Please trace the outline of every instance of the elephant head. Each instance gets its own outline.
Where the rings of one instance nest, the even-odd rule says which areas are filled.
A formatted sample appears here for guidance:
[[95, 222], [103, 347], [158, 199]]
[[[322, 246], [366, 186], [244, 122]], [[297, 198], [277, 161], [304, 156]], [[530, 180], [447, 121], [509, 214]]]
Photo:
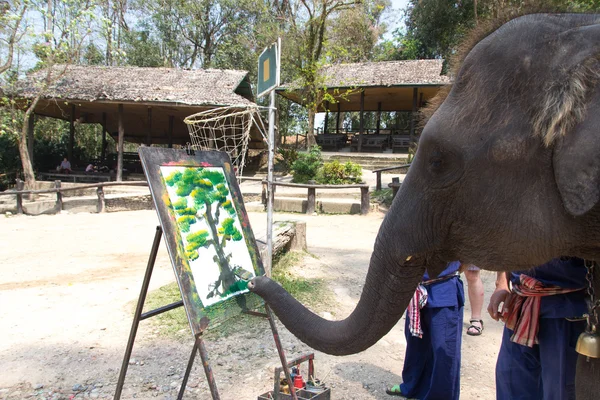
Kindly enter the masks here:
[[527, 269], [558, 256], [576, 256], [592, 259], [600, 259], [600, 85], [600, 15], [562, 15], [532, 14], [512, 20], [478, 42], [468, 53], [461, 65], [447, 97], [427, 122], [421, 135], [417, 153], [404, 182], [382, 224], [375, 243], [363, 291], [355, 310], [343, 321], [327, 321], [309, 311], [275, 283], [264, 277], [257, 277], [248, 287], [263, 297], [286, 327], [300, 339], [317, 350], [336, 355], [352, 354], [366, 349], [375, 343], [392, 328], [403, 314], [416, 287], [426, 269], [435, 277], [449, 261], [458, 259], [491, 270]]

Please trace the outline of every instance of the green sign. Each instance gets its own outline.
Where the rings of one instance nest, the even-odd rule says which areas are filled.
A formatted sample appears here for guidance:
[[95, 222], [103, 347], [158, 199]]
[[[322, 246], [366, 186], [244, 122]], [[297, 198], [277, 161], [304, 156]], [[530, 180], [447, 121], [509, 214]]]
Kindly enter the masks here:
[[259, 57], [258, 68], [258, 84], [257, 89], [258, 97], [261, 97], [276, 88], [280, 84], [279, 65], [279, 54], [278, 43], [274, 43], [264, 50]]

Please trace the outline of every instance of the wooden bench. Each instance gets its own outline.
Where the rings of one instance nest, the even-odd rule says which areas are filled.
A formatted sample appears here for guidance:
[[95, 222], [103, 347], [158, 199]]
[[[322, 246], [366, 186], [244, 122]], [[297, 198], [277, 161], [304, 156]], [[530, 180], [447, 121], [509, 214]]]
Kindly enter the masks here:
[[65, 181], [67, 180], [75, 182], [108, 182], [112, 180], [112, 176], [109, 174], [98, 173], [82, 174], [76, 174], [54, 173], [39, 173], [39, 178], [46, 180], [58, 180]]
[[381, 176], [382, 172], [388, 171], [395, 170], [405, 169], [407, 171], [411, 164], [403, 164], [403, 165], [388, 167], [375, 170], [371, 171], [376, 174], [376, 190], [378, 191], [382, 189]]
[[[386, 149], [389, 145], [389, 135], [380, 135], [375, 134], [371, 135], [362, 135], [362, 144], [361, 149], [369, 149], [382, 151]], [[351, 146], [353, 150], [358, 150], [359, 145], [360, 135], [352, 137]]]
[[321, 134], [321, 135], [315, 135], [316, 143], [323, 148], [331, 148], [338, 149], [342, 148], [346, 145], [347, 141], [347, 135], [343, 134]]
[[408, 151], [408, 150], [410, 146], [410, 136], [406, 135], [393, 135], [391, 138], [391, 142], [392, 152], [394, 152], [398, 149]]
[[[274, 189], [273, 192], [275, 192], [277, 186], [305, 188], [308, 190], [307, 197], [307, 205], [306, 214], [312, 215], [316, 209], [316, 189], [338, 189], [359, 188], [361, 191], [361, 209], [360, 214], [364, 215], [368, 214], [370, 207], [369, 185], [365, 183], [361, 184], [330, 185], [310, 184], [284, 183], [282, 182], [273, 182]], [[267, 201], [267, 181], [262, 181], [262, 203], [266, 205]]]
[[55, 180], [55, 188], [50, 189], [32, 190], [24, 190], [24, 182], [18, 178], [16, 181], [16, 190], [8, 190], [0, 193], [0, 196], [5, 195], [16, 195], [17, 210], [17, 214], [23, 214], [23, 195], [36, 194], [56, 193], [56, 202], [54, 212], [59, 212], [63, 210], [63, 192], [70, 191], [95, 188], [98, 200], [97, 207], [97, 212], [101, 213], [105, 211], [105, 198], [104, 187], [115, 186], [148, 186], [147, 181], [115, 182], [101, 182], [93, 184], [87, 184], [70, 187], [61, 187], [61, 180]]

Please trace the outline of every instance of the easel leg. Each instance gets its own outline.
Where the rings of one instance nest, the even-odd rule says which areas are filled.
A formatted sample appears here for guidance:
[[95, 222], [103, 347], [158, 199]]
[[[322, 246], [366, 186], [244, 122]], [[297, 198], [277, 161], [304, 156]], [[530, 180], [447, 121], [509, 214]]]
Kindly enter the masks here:
[[192, 367], [195, 359], [196, 353], [198, 349], [198, 340], [195, 340], [194, 344], [186, 370], [183, 378], [182, 383], [180, 390], [178, 394], [177, 400], [182, 400], [183, 396]]
[[147, 292], [149, 285], [162, 235], [162, 230], [160, 226], [157, 226], [155, 235], [142, 286], [133, 321], [124, 357], [117, 384], [114, 400], [119, 400], [121, 396], [129, 361], [132, 353], [133, 346], [137, 332]]
[[201, 337], [202, 336], [198, 336], [196, 344], [198, 347], [207, 380], [211, 393], [213, 400], [220, 400], [220, 397], [217, 388], [212, 369], [209, 363], [207, 350]]
[[[265, 308], [267, 316], [273, 335], [284, 373], [287, 380], [290, 391], [290, 394], [293, 400], [298, 400], [291, 378], [290, 371], [288, 365], [279, 336], [277, 328], [275, 323], [273, 314], [267, 304], [265, 304]], [[274, 392], [275, 399], [278, 399], [278, 394]]]
[[177, 400], [182, 400], [183, 396], [196, 355], [196, 351], [199, 351], [201, 357], [207, 380], [211, 392], [212, 400], [220, 400], [220, 398], [212, 370], [208, 361], [208, 355], [202, 339], [201, 335], [198, 335], [195, 342], [183, 379], [181, 387], [178, 395]]

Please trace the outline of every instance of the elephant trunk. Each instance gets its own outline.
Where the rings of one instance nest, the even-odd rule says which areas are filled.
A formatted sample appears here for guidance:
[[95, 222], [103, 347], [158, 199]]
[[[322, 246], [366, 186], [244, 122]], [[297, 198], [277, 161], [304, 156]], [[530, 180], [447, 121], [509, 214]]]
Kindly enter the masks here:
[[395, 246], [387, 246], [381, 239], [382, 235], [380, 230], [370, 262], [369, 268], [362, 294], [356, 308], [346, 319], [338, 321], [330, 321], [322, 318], [307, 309], [275, 282], [266, 277], [255, 277], [248, 288], [262, 297], [268, 304], [286, 328], [302, 341], [314, 349], [333, 355], [343, 355], [354, 354], [365, 350], [374, 344], [391, 330], [402, 316], [413, 294], [425, 271], [425, 263], [395, 250]]

